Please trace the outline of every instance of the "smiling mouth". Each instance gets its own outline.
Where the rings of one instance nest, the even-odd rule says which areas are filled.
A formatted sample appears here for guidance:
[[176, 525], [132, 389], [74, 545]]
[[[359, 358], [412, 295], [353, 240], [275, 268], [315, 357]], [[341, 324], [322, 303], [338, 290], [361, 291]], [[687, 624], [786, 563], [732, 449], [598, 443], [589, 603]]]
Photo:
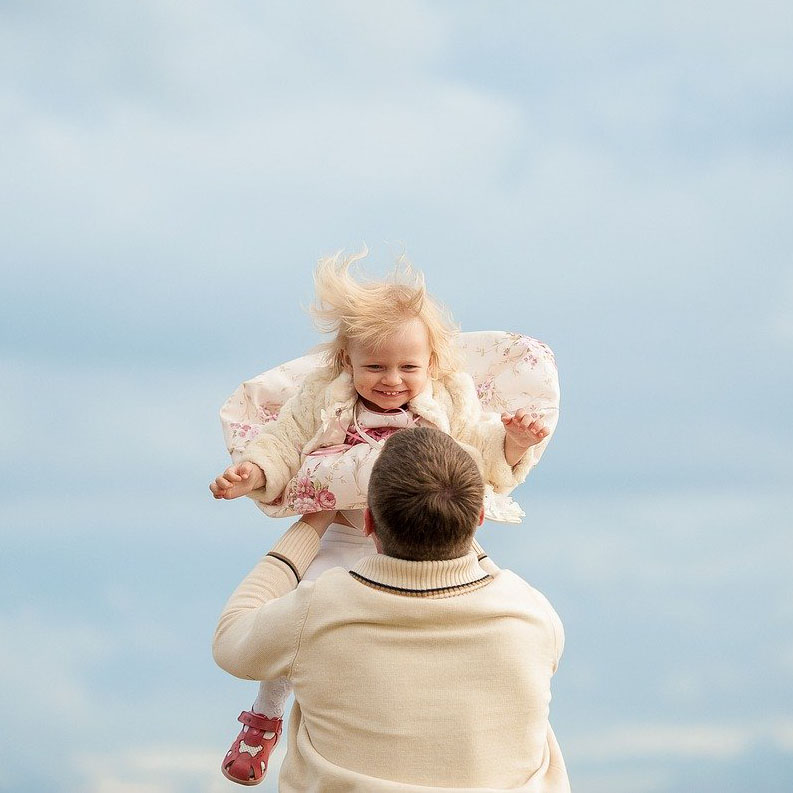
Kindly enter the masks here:
[[383, 395], [392, 397], [401, 395], [407, 392], [405, 391], [376, 391], [376, 393]]

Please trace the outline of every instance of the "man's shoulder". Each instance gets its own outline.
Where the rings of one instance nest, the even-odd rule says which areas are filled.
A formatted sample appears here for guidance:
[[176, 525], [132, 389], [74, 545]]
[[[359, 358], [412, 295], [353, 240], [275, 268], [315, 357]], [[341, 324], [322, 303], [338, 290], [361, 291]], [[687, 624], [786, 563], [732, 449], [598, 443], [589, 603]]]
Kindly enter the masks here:
[[300, 587], [306, 587], [311, 586], [313, 589], [326, 591], [348, 586], [355, 582], [347, 568], [339, 566], [325, 570], [313, 580], [301, 582]]
[[501, 569], [494, 576], [494, 583], [498, 590], [509, 590], [512, 596], [516, 598], [516, 602], [522, 602], [535, 605], [538, 604], [553, 610], [553, 606], [545, 595], [512, 570], [506, 569]]

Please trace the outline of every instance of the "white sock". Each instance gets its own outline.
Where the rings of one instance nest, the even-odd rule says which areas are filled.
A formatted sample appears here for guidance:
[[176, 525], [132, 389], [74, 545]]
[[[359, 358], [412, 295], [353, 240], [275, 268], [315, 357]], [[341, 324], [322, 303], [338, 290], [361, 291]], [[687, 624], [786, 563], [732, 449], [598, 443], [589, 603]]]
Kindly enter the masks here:
[[253, 712], [271, 718], [282, 718], [285, 710], [287, 700], [292, 691], [292, 687], [287, 678], [283, 677], [273, 681], [263, 681], [260, 686], [258, 695], [252, 707]]

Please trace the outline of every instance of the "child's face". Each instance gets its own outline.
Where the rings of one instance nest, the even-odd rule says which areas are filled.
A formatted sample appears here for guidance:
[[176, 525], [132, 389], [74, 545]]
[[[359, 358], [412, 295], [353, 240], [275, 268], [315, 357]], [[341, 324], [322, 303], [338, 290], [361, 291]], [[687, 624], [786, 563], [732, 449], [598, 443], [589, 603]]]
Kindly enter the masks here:
[[345, 354], [345, 368], [351, 372], [355, 389], [368, 407], [383, 410], [399, 409], [423, 390], [429, 378], [429, 367], [431, 352], [426, 327], [420, 319], [414, 319], [407, 322], [375, 351], [366, 347], [355, 341], [351, 341]]

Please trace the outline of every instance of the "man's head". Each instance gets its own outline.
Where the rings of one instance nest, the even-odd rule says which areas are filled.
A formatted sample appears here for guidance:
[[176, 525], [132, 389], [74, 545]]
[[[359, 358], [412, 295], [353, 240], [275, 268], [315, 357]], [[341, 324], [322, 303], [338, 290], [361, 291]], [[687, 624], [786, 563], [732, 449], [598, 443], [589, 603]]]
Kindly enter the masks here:
[[402, 430], [392, 435], [385, 444], [373, 468], [368, 489], [367, 529], [375, 531], [384, 553], [398, 558], [423, 561], [457, 558], [469, 552], [474, 532], [483, 519], [484, 484], [473, 458], [449, 436], [438, 430], [420, 427]]

